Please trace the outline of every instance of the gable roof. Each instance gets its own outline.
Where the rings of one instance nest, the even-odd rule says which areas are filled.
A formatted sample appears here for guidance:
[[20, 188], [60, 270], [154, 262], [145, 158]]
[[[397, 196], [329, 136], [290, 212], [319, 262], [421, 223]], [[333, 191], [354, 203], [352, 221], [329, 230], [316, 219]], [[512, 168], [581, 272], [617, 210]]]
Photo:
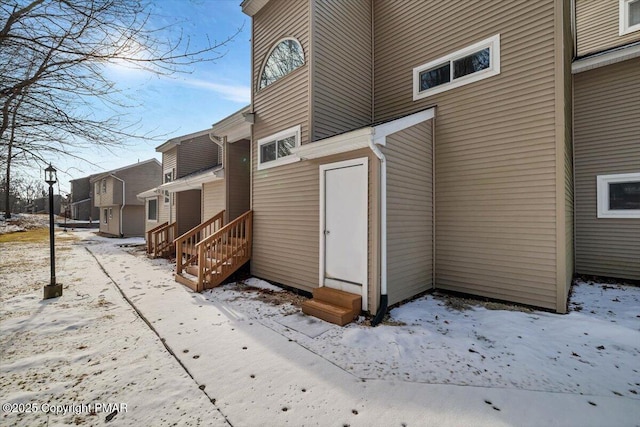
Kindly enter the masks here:
[[155, 162], [160, 168], [161, 166], [160, 162], [157, 159], [153, 158], [140, 162], [139, 162], [115, 169], [90, 176], [90, 182], [94, 182], [98, 180], [106, 177], [113, 174], [117, 174], [119, 172], [129, 169], [144, 165], [146, 164]]

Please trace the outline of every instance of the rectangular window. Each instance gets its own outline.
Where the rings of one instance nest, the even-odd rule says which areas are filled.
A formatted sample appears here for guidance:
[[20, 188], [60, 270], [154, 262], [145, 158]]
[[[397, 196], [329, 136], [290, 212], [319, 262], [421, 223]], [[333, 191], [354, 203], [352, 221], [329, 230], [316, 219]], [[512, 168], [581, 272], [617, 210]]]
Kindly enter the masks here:
[[106, 179], [102, 179], [102, 193], [106, 193]]
[[113, 209], [111, 208], [109, 208], [109, 219], [112, 219], [113, 217]]
[[640, 30], [640, 0], [619, 0], [619, 35], [623, 35]]
[[147, 220], [150, 221], [157, 221], [158, 217], [157, 218], [158, 213], [157, 204], [157, 199], [148, 199], [147, 216]]
[[104, 224], [108, 224], [108, 217], [109, 219], [108, 213], [108, 209], [104, 208], [106, 209], [103, 209], [103, 222]]
[[295, 126], [295, 127], [287, 129], [274, 135], [258, 140], [259, 154], [258, 170], [265, 169], [298, 161], [298, 157], [292, 154], [291, 150], [300, 145], [300, 138], [301, 126]]
[[598, 218], [640, 218], [640, 172], [636, 173], [608, 175], [603, 175], [597, 176], [597, 192]]
[[[173, 181], [174, 175], [174, 169], [170, 169], [172, 170], [165, 170], [164, 173], [163, 183], [168, 183]], [[164, 204], [169, 204], [170, 202], [171, 196], [170, 198], [170, 193], [168, 190], [164, 190]]]
[[413, 101], [417, 100], [500, 74], [500, 34], [481, 41], [470, 46], [419, 66], [413, 69]]
[[95, 190], [95, 194], [98, 195], [100, 194], [100, 182], [95, 182], [94, 186]]

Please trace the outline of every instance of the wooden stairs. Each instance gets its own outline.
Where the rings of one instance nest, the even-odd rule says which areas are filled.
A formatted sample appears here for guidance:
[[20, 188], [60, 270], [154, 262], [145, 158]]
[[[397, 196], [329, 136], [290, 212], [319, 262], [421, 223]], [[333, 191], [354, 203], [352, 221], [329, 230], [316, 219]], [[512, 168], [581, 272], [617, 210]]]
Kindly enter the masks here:
[[175, 249], [174, 240], [177, 229], [177, 223], [164, 222], [151, 230], [147, 231], [147, 255], [152, 258], [163, 257], [167, 258], [175, 254], [174, 249]]
[[[191, 230], [176, 240], [176, 267], [175, 280], [197, 292], [212, 288], [220, 285], [232, 274], [245, 264], [251, 258], [252, 236], [252, 211], [249, 211], [220, 228], [212, 227], [209, 232], [204, 232], [203, 224]], [[211, 220], [218, 218], [221, 226], [224, 210]]]
[[321, 287], [313, 289], [313, 298], [303, 302], [302, 307], [303, 314], [304, 313], [338, 325], [343, 326], [355, 320], [361, 314], [362, 301], [361, 296], [343, 291], [326, 287]]

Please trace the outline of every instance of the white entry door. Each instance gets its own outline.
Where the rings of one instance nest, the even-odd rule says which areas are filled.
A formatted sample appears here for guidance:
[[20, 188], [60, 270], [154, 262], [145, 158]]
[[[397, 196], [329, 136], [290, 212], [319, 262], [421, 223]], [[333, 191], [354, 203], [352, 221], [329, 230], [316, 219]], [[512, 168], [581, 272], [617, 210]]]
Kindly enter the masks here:
[[361, 295], [364, 309], [366, 309], [367, 283], [368, 189], [368, 158], [361, 158], [321, 166], [321, 213], [320, 245], [321, 261], [320, 270], [321, 286], [326, 286]]

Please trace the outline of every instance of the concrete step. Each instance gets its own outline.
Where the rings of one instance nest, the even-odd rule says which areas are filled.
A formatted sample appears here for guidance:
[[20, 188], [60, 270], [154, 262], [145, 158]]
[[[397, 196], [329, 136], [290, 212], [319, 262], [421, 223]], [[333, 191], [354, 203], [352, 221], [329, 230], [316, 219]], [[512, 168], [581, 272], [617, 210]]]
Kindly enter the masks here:
[[310, 299], [311, 300], [303, 301], [302, 308], [303, 313], [319, 318], [328, 322], [343, 326], [353, 321], [358, 316], [354, 311], [347, 308], [341, 307], [321, 301]]
[[362, 299], [360, 295], [354, 294], [324, 286], [316, 288], [312, 291], [314, 300], [321, 301], [333, 305], [351, 310], [356, 314], [360, 314], [362, 303]]

